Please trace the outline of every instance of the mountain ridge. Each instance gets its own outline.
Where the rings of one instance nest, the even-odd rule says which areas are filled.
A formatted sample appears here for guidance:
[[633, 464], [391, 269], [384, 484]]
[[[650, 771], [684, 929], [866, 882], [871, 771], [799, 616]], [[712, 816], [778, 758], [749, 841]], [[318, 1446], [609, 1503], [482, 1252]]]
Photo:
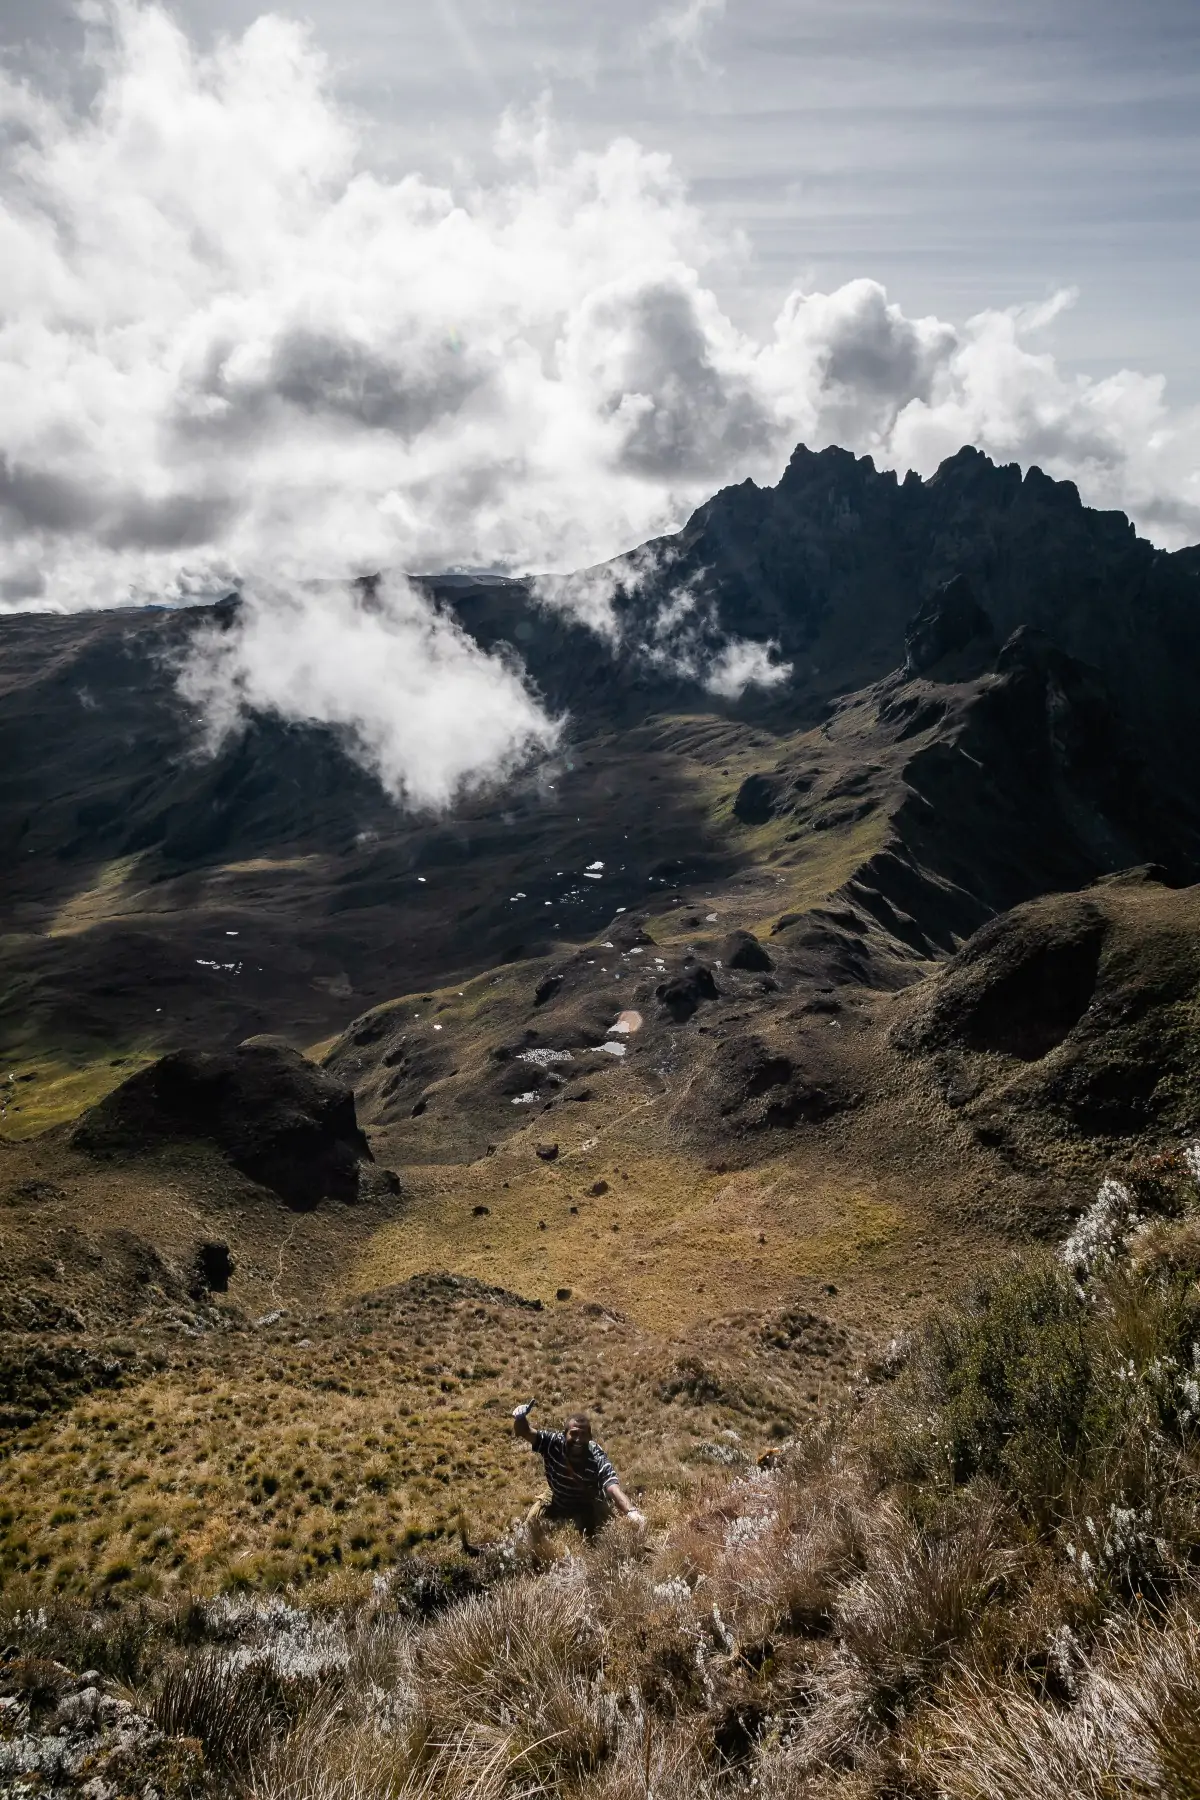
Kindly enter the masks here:
[[[555, 934], [600, 926], [610, 902], [633, 905], [669, 892], [687, 870], [731, 876], [754, 847], [736, 801], [687, 749], [686, 717], [708, 718], [759, 782], [773, 782], [771, 746], [836, 720], [839, 710], [882, 684], [872, 724], [860, 704], [859, 730], [905, 733], [922, 748], [896, 794], [891, 846], [866, 845], [852, 906], [870, 915], [872, 889], [901, 914], [928, 903], [931, 919], [908, 928], [908, 954], [942, 955], [993, 911], [1031, 896], [1042, 882], [1071, 885], [1126, 861], [1162, 861], [1179, 881], [1200, 868], [1200, 788], [1177, 749], [1190, 730], [1192, 675], [1200, 666], [1200, 551], [1158, 552], [1120, 515], [1086, 510], [1073, 487], [963, 449], [926, 482], [877, 471], [868, 457], [798, 448], [775, 489], [744, 483], [713, 496], [678, 533], [604, 569], [621, 637], [606, 642], [520, 581], [429, 580], [426, 588], [482, 647], [514, 649], [549, 708], [571, 715], [553, 791], [535, 768], [500, 795], [477, 795], [441, 820], [401, 815], [330, 730], [255, 718], [212, 759], [196, 755], [194, 723], [175, 691], [173, 671], [197, 627], [233, 625], [232, 607], [0, 619], [0, 833], [10, 874], [0, 908], [10, 1047], [15, 1017], [49, 1050], [221, 1041], [276, 1028], [309, 1043], [389, 992], [552, 950]], [[683, 590], [694, 597], [683, 624], [707, 655], [734, 635], [777, 644], [792, 673], [774, 687], [725, 700], [673, 660], [655, 624]], [[930, 859], [929, 818], [1007, 809], [1007, 859], [1019, 866], [1023, 829], [1042, 843], [1040, 872], [1006, 880], [978, 831], [973, 855], [914, 889], [914, 865]], [[939, 607], [949, 582], [991, 627], [961, 665], [912, 669], [914, 620]], [[860, 796], [822, 794], [810, 824], [842, 841], [873, 811]], [[484, 886], [446, 919], [435, 906], [477, 870]], [[600, 855], [609, 872], [594, 893], [577, 870]], [[575, 866], [574, 899], [565, 908], [553, 869]], [[956, 738], [966, 691], [952, 674], [983, 682]], [[991, 784], [971, 776], [971, 759], [1005, 769]], [[267, 959], [238, 955], [250, 929]]]

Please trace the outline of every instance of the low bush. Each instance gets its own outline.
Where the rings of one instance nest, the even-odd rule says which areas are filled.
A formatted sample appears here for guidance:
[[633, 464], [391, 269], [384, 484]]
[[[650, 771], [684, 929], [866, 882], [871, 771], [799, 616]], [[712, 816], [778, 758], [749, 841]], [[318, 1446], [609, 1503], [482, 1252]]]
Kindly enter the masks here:
[[187, 1645], [199, 1642], [205, 1631], [203, 1607], [186, 1594], [172, 1602], [132, 1601], [98, 1610], [65, 1599], [41, 1603], [13, 1583], [0, 1602], [0, 1640], [27, 1655], [56, 1661], [76, 1671], [93, 1670], [115, 1682], [138, 1685], [158, 1658], [164, 1644]]
[[1108, 1269], [1104, 1281], [1081, 1293], [1070, 1269], [1050, 1258], [1020, 1258], [979, 1285], [961, 1309], [932, 1320], [911, 1351], [909, 1364], [881, 1409], [875, 1439], [876, 1457], [887, 1479], [938, 1489], [987, 1477], [1035, 1530], [1063, 1527], [1078, 1538], [1079, 1521], [1128, 1514], [1144, 1521], [1186, 1561], [1189, 1546], [1178, 1538], [1179, 1493], [1190, 1481], [1191, 1454], [1200, 1420], [1200, 1292], [1189, 1279], [1157, 1262], [1152, 1273], [1126, 1263]]

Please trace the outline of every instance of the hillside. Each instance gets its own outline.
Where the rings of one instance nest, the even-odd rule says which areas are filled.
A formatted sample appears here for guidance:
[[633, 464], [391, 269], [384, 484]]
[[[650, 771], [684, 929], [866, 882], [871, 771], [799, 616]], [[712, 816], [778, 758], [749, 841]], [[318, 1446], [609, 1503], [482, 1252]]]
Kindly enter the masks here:
[[[1147, 1159], [1195, 1141], [1200, 1043], [1200, 776], [1185, 754], [1200, 645], [1197, 553], [1161, 554], [1062, 486], [960, 453], [929, 482], [898, 481], [843, 453], [798, 451], [778, 488], [718, 494], [673, 541], [605, 571], [621, 634], [597, 639], [529, 583], [449, 579], [429, 586], [480, 643], [516, 645], [548, 706], [570, 717], [555, 759], [437, 819], [401, 814], [331, 733], [264, 719], [206, 760], [171, 673], [192, 632], [236, 619], [236, 607], [0, 619], [0, 983], [0, 1580], [10, 1602], [175, 1607], [177, 1595], [284, 1590], [358, 1608], [373, 1581], [504, 1588], [488, 1557], [539, 1484], [506, 1430], [512, 1404], [535, 1393], [547, 1419], [582, 1404], [654, 1523], [653, 1582], [758, 1579], [700, 1546], [716, 1517], [757, 1519], [753, 1464], [787, 1446], [776, 1513], [797, 1519], [832, 1476], [817, 1451], [836, 1415], [854, 1447], [853, 1568], [882, 1568], [924, 1505], [894, 1444], [880, 1493], [871, 1396], [932, 1309], [1019, 1250], [1061, 1242], [1107, 1181], [1145, 1190]], [[820, 1642], [858, 1603], [836, 1556], [801, 1624], [721, 1599], [737, 1639], [716, 1638], [719, 1728], [667, 1682], [650, 1712], [731, 1734], [737, 1768], [809, 1688], [835, 1711]], [[777, 644], [790, 678], [731, 702], [698, 682], [696, 646], [732, 633]], [[1062, 1497], [1017, 1591], [1091, 1638], [1101, 1680], [1103, 1613], [1053, 1598], [1041, 1562], [1075, 1516]], [[996, 1463], [977, 1493], [1005, 1521], [983, 1562], [1010, 1570], [1032, 1500]], [[717, 1765], [669, 1727], [683, 1793]], [[1040, 1652], [1004, 1599], [1005, 1671]], [[681, 581], [693, 596], [685, 644], [659, 629]], [[929, 1530], [962, 1547], [952, 1492]], [[773, 1698], [747, 1699], [760, 1667]]]

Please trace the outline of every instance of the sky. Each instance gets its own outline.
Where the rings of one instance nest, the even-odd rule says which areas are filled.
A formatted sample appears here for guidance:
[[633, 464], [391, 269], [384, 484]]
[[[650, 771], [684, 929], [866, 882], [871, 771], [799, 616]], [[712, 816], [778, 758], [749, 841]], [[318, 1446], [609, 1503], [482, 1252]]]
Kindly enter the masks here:
[[[548, 99], [572, 140], [596, 148], [624, 133], [673, 157], [699, 206], [749, 241], [750, 261], [719, 284], [745, 321], [762, 326], [796, 280], [826, 289], [865, 274], [882, 282], [906, 311], [961, 319], [985, 307], [1034, 302], [1066, 286], [1080, 295], [1055, 345], [1062, 366], [1100, 375], [1120, 365], [1165, 374], [1176, 405], [1200, 401], [1200, 338], [1193, 326], [1200, 188], [1200, 7], [1180, 0], [838, 0], [694, 0], [654, 11], [653, 0], [427, 0], [309, 0], [287, 12], [310, 23], [332, 63], [335, 89], [364, 121], [371, 160], [395, 172], [419, 168], [435, 177], [486, 162], [499, 113]], [[56, 69], [81, 31], [67, 0], [0, 0], [0, 46], [27, 68]], [[171, 10], [202, 45], [221, 32], [243, 32], [264, 9], [259, 0], [177, 0]]]
[[[445, 620], [423, 613], [401, 572], [450, 566], [569, 571], [602, 561], [682, 522], [693, 506], [727, 481], [776, 480], [794, 443], [838, 443], [926, 476], [963, 442], [1077, 482], [1087, 502], [1121, 507], [1164, 546], [1200, 540], [1200, 347], [1194, 327], [1200, 115], [1200, 7], [1177, 0], [1054, 0], [614, 0], [588, 7], [571, 0], [318, 0], [269, 12], [253, 0], [0, 0], [0, 607], [88, 607], [200, 594], [240, 581], [255, 624], [188, 678], [224, 726], [258, 707], [338, 722], [395, 792], [433, 805], [556, 737], [512, 666], [479, 666]], [[368, 705], [355, 657], [389, 670], [409, 695], [460, 694], [481, 719], [479, 753], [421, 757], [390, 721], [391, 677]], [[378, 567], [395, 571], [382, 611], [301, 597], [314, 574], [334, 581]], [[712, 681], [777, 679], [769, 656], [729, 644]], [[611, 615], [590, 583], [546, 588], [558, 605], [586, 594], [587, 621], [610, 633]], [[278, 675], [284, 642], [309, 658]]]

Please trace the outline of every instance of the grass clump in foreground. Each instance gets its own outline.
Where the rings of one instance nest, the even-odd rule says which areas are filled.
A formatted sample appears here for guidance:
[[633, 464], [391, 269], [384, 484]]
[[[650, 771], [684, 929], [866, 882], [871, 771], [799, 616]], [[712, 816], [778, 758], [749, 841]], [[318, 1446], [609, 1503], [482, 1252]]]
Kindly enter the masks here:
[[97, 1634], [113, 1633], [108, 1667], [170, 1733], [201, 1738], [217, 1790], [267, 1800], [476, 1799], [708, 1800], [750, 1794], [772, 1800], [1062, 1800], [1063, 1795], [1200, 1797], [1200, 1197], [1187, 1166], [1166, 1163], [1125, 1187], [1110, 1182], [1061, 1255], [1015, 1259], [896, 1353], [861, 1403], [780, 1448], [772, 1466], [710, 1476], [692, 1493], [651, 1495], [645, 1537], [615, 1525], [590, 1549], [564, 1539], [540, 1562], [516, 1539], [453, 1565], [409, 1561], [385, 1573], [342, 1573], [304, 1595], [142, 1603], [143, 1637], [114, 1610], [85, 1621], [68, 1607], [10, 1614], [0, 1635], [27, 1654], [98, 1661]]

